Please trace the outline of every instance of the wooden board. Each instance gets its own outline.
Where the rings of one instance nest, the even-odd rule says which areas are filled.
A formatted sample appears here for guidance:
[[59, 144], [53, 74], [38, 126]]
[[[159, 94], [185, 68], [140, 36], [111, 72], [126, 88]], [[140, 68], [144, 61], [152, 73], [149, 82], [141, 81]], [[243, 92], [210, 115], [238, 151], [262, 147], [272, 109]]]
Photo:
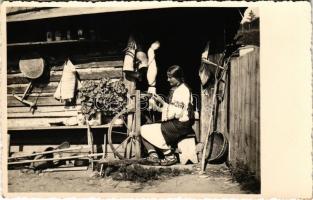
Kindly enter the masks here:
[[[122, 70], [119, 68], [110, 67], [108, 68], [92, 68], [86, 69], [88, 68], [77, 69], [77, 71], [81, 80], [95, 80], [100, 79], [104, 77], [115, 78], [121, 78], [122, 76]], [[24, 77], [22, 73], [18, 73], [16, 74], [8, 74], [7, 77], [7, 83], [8, 85], [13, 84], [26, 84], [30, 82], [29, 78]], [[48, 77], [50, 82], [59, 82], [61, 79], [62, 75], [62, 71], [51, 71], [50, 73], [50, 77]]]
[[40, 127], [50, 127], [50, 123], [60, 122], [65, 121], [69, 118], [67, 117], [63, 117], [59, 118], [27, 118], [11, 119], [7, 119], [8, 129], [11, 129], [11, 127], [21, 127], [27, 129], [27, 128]]
[[[29, 94], [33, 94], [36, 93], [40, 94], [44, 93], [45, 94], [49, 94], [49, 93], [53, 95], [56, 90], [59, 83], [60, 82], [50, 82], [50, 83], [43, 85], [45, 84], [38, 85], [34, 85], [32, 90], [29, 91]], [[14, 93], [17, 94], [24, 94], [25, 91], [28, 85], [29, 84], [12, 84], [7, 86], [7, 94], [9, 94], [9, 95]], [[91, 78], [97, 77], [99, 78], [95, 80], [96, 82], [101, 78], [105, 77], [106, 76], [97, 75], [89, 74], [91, 75], [87, 75]], [[115, 81], [116, 81], [120, 79], [121, 78], [113, 78], [110, 80]], [[34, 95], [32, 96], [36, 96], [38, 95]]]
[[[74, 64], [76, 68], [76, 69], [80, 69], [99, 68], [114, 68], [121, 69], [123, 65], [123, 61], [121, 60], [101, 60], [102, 59], [106, 59], [102, 57], [98, 59], [100, 60], [99, 61], [93, 61], [97, 59], [98, 58], [94, 58], [94, 59], [90, 61], [86, 60], [88, 58], [84, 59], [75, 61], [78, 62], [83, 62], [80, 64]], [[19, 61], [17, 60], [11, 61], [13, 60], [9, 61], [8, 62], [8, 69], [7, 73], [10, 74], [12, 74], [21, 73], [18, 66], [19, 65]], [[59, 65], [55, 64], [56, 65], [51, 68], [51, 71], [62, 71], [63, 69], [64, 60], [62, 58], [62, 61], [55, 61], [56, 63], [60, 63]], [[108, 59], [110, 58], [105, 58]]]
[[[28, 101], [35, 102], [37, 98], [37, 104], [36, 102], [37, 107], [46, 106], [60, 106], [65, 105], [65, 103], [57, 100], [53, 97], [37, 97], [39, 98], [35, 97], [32, 96], [27, 98]], [[8, 107], [28, 107], [28, 108], [30, 107], [26, 105], [19, 101], [14, 97], [12, 95], [8, 95], [7, 98]], [[78, 99], [76, 103], [76, 105], [80, 105], [80, 100]]]
[[[44, 124], [41, 126], [37, 125], [33, 126], [17, 126], [21, 124], [20, 123], [16, 123], [15, 124], [16, 120], [10, 120], [13, 126], [8, 126], [8, 130], [10, 131], [14, 131], [25, 130], [25, 131], [32, 130], [60, 130], [69, 129], [67, 130], [76, 129], [87, 129], [87, 127], [85, 125], [81, 126], [82, 125], [72, 126], [52, 126]], [[95, 126], [91, 126], [92, 129], [100, 129], [107, 128], [111, 125], [109, 124], [105, 124], [103, 125]], [[50, 118], [49, 122], [52, 121]], [[61, 119], [57, 119], [55, 120], [59, 120]]]
[[8, 113], [7, 117], [9, 118], [7, 119], [16, 118], [39, 118], [54, 117], [58, 118], [69, 117], [77, 116], [77, 110], [73, 111], [57, 111], [45, 112], [41, 112], [35, 111], [34, 113], [30, 112], [11, 113]]
[[[34, 86], [32, 90], [29, 92], [40, 93], [53, 93], [55, 92], [58, 85], [58, 83], [56, 82], [52, 82], [46, 85], [42, 85], [41, 87]], [[7, 93], [10, 94], [14, 93], [17, 94], [22, 94], [24, 93], [26, 89], [28, 84], [12, 84], [7, 86]]]
[[[73, 111], [77, 111], [81, 109], [81, 106], [71, 107], [64, 107], [63, 105], [61, 106], [39, 106], [36, 110], [36, 112], [44, 113], [53, 112], [64, 112]], [[29, 113], [29, 108], [27, 107], [9, 107], [8, 109], [7, 107], [7, 112], [10, 113]]]
[[257, 48], [256, 50], [238, 58], [233, 58], [231, 63], [230, 86], [229, 106], [230, 110], [229, 114], [230, 124], [229, 139], [230, 151], [229, 160], [232, 165], [236, 167], [239, 164], [243, 164], [247, 166], [250, 172], [255, 173], [259, 179], [260, 177], [260, 143], [259, 139], [260, 135], [259, 116], [259, 97], [260, 93], [259, 86], [259, 51]]

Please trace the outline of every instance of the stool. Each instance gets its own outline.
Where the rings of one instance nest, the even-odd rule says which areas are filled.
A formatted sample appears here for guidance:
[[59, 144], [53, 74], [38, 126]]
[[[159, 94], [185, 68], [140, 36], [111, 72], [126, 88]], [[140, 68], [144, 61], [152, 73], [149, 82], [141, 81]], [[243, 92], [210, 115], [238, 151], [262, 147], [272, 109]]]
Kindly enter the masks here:
[[195, 135], [190, 135], [192, 136], [188, 136], [180, 141], [179, 142], [177, 146], [178, 147], [180, 163], [182, 164], [186, 164], [188, 161], [189, 160], [193, 163], [195, 164], [198, 163], [198, 158], [196, 152], [196, 148]]

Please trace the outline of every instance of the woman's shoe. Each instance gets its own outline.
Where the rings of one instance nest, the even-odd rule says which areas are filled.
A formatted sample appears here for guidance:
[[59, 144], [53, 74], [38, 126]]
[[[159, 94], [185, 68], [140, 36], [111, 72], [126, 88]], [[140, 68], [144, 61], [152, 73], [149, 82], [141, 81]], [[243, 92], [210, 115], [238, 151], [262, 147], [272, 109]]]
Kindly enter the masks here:
[[149, 165], [153, 165], [155, 166], [160, 165], [160, 159], [159, 159], [157, 154], [155, 153], [150, 153], [152, 154], [148, 154], [150, 155], [143, 160], [147, 161], [145, 163]]
[[178, 161], [177, 157], [173, 154], [174, 155], [165, 156], [165, 158], [161, 160], [160, 161], [160, 165], [163, 166], [168, 166], [173, 165], [177, 163], [178, 163]]

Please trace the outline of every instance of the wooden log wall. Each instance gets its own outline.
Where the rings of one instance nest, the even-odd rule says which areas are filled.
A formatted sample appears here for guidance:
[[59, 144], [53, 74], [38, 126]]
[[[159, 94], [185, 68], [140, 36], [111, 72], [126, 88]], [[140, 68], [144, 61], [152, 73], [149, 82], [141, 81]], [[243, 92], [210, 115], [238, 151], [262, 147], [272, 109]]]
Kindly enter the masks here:
[[[61, 78], [66, 55], [69, 55], [72, 62], [75, 66], [79, 77], [81, 81], [92, 80], [98, 80], [104, 77], [108, 77], [115, 80], [122, 78], [122, 73], [123, 57], [121, 49], [122, 44], [110, 45], [105, 45], [100, 50], [99, 47], [91, 49], [92, 53], [83, 55], [78, 49], [84, 50], [84, 47], [77, 44], [75, 48], [67, 48], [67, 51], [56, 53], [62, 44], [56, 47], [46, 44], [43, 46], [37, 45], [37, 49], [33, 46], [25, 47], [8, 47], [7, 85], [7, 101], [8, 127], [11, 140], [10, 153], [21, 151], [25, 152], [42, 151], [47, 147], [56, 146], [65, 141], [70, 142], [71, 146], [80, 145], [87, 145], [87, 128], [73, 129], [51, 129], [49, 122], [56, 122], [65, 121], [70, 118], [77, 115], [77, 111], [80, 110], [80, 101], [78, 98], [75, 106], [65, 107], [65, 103], [57, 100], [53, 97], [55, 91]], [[47, 71], [43, 76], [34, 82], [34, 86], [30, 94], [26, 99], [32, 102], [36, 101], [37, 108], [33, 115], [28, 106], [23, 104], [13, 97], [12, 93], [22, 96], [29, 82], [27, 78], [23, 76], [18, 67], [18, 60], [21, 56], [29, 51], [28, 48], [40, 53], [47, 63], [45, 67]], [[106, 127], [101, 129], [92, 129], [94, 140], [95, 148], [97, 152], [102, 152], [102, 148], [107, 131]], [[110, 148], [106, 147], [107, 154], [113, 156]], [[43, 127], [50, 127], [46, 129], [37, 130], [35, 129]], [[119, 144], [118, 137], [115, 143]], [[88, 151], [87, 148], [81, 151]], [[30, 126], [34, 129], [30, 131]]]
[[[35, 83], [30, 96], [26, 99], [32, 102], [38, 101], [37, 102], [38, 109], [32, 114], [29, 110], [29, 108], [12, 96], [12, 93], [22, 96], [22, 95], [26, 89], [29, 80], [18, 71], [10, 71], [10, 66], [8, 71], [7, 80], [8, 119], [8, 127], [31, 126], [49, 126], [49, 122], [53, 122], [65, 120], [70, 117], [75, 116], [80, 108], [80, 103], [79, 98], [76, 102], [78, 106], [74, 108], [64, 108], [64, 102], [57, 101], [53, 96], [54, 92], [55, 92], [62, 75], [63, 66], [53, 66], [49, 72], [49, 81], [45, 84], [37, 84]], [[107, 61], [103, 61], [80, 64], [75, 65], [79, 76], [82, 81], [89, 80], [97, 80], [104, 77], [109, 77], [113, 79], [118, 79], [122, 77], [122, 60], [111, 60]]]
[[[240, 57], [236, 57], [231, 60], [225, 94], [223, 101], [219, 104], [217, 113], [218, 115], [215, 125], [215, 130], [223, 133], [229, 139], [229, 153], [228, 158], [231, 165], [235, 167], [238, 165], [244, 165], [248, 167], [251, 173], [255, 174], [256, 178], [260, 180], [260, 95], [260, 89], [259, 52], [259, 48], [254, 46], [254, 51]], [[208, 132], [208, 121], [211, 110], [210, 106], [213, 89], [213, 84], [211, 84], [206, 88], [202, 88], [201, 93], [201, 113], [200, 126], [201, 132], [200, 141], [203, 142], [205, 137]], [[221, 55], [217, 54], [215, 55], [210, 55], [210, 60], [217, 63]], [[222, 88], [220, 84], [219, 90]]]

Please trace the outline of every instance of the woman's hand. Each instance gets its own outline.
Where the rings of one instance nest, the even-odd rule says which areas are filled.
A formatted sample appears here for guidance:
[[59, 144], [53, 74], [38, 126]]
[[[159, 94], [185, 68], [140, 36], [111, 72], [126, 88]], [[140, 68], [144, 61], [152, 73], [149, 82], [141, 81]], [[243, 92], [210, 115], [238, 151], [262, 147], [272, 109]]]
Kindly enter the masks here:
[[157, 111], [161, 112], [162, 110], [162, 108], [161, 107], [157, 105], [157, 103], [154, 99], [150, 98], [149, 101], [149, 108], [148, 109], [150, 110]]
[[162, 105], [166, 103], [165, 102], [162, 97], [156, 94], [153, 94], [151, 98], [152, 98], [156, 101], [162, 104]]

